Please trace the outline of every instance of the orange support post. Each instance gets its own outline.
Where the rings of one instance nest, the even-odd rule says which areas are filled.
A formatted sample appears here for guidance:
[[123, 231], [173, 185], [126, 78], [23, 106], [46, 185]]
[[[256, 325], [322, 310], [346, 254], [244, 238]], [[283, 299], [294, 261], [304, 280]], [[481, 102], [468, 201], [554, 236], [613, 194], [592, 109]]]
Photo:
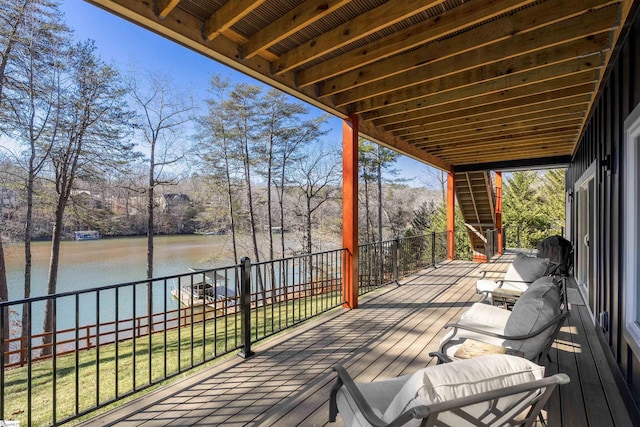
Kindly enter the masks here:
[[343, 285], [343, 307], [354, 309], [358, 307], [358, 117], [352, 114], [348, 120], [343, 120], [343, 179], [342, 222], [343, 246], [347, 252], [344, 258], [342, 269]]
[[447, 217], [446, 221], [447, 229], [447, 256], [448, 260], [455, 260], [455, 185], [455, 178], [453, 172], [448, 172], [447, 179]]
[[495, 217], [495, 222], [497, 230], [497, 246], [498, 244], [497, 253], [501, 256], [503, 253], [503, 239], [502, 216], [502, 172], [496, 172], [496, 184]]

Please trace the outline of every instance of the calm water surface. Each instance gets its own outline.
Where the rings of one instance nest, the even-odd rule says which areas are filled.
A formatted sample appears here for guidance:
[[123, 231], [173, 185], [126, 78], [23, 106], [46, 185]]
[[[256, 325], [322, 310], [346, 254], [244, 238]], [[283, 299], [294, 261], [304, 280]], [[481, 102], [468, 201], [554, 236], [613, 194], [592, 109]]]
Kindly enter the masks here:
[[[91, 241], [64, 241], [61, 245], [61, 254], [58, 282], [58, 292], [85, 289], [133, 281], [143, 280], [146, 276], [147, 237], [132, 237], [95, 240]], [[198, 268], [211, 268], [233, 264], [230, 236], [223, 236], [182, 235], [184, 236], [158, 236], [154, 238], [154, 277], [158, 277], [189, 272], [189, 267]], [[9, 300], [15, 300], [23, 298], [24, 270], [24, 247], [20, 245], [5, 247], [8, 276]], [[32, 289], [31, 296], [46, 295], [46, 284], [51, 246], [50, 242], [33, 242], [32, 247], [33, 266]]]

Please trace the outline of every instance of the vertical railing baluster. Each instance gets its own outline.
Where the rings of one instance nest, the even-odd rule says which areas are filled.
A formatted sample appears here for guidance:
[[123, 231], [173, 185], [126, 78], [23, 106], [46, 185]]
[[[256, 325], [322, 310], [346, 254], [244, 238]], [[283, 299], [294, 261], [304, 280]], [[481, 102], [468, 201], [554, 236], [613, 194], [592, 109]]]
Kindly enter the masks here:
[[26, 344], [27, 372], [27, 409], [28, 425], [31, 426], [32, 414], [32, 344], [32, 302], [28, 301], [26, 309], [27, 309], [27, 314], [26, 318], [27, 322], [27, 340]]
[[152, 358], [153, 354], [152, 347], [153, 318], [153, 291], [154, 281], [149, 279], [148, 286], [148, 293], [147, 297], [148, 321], [147, 329], [148, 337], [147, 341], [148, 349], [148, 366], [147, 375], [148, 377], [147, 384], [152, 384], [152, 364], [153, 366]]
[[79, 368], [79, 312], [79, 294], [75, 294], [75, 359], [75, 413], [77, 414], [80, 412], [79, 405], [80, 388], [79, 383], [80, 379]]
[[120, 324], [119, 313], [119, 287], [116, 287], [115, 292], [115, 370], [115, 382], [114, 387], [115, 397], [118, 398], [119, 396], [119, 341], [119, 328]]
[[431, 264], [434, 268], [436, 265], [436, 241], [435, 243], [436, 237], [436, 233], [434, 230], [431, 234], [431, 249], [432, 257]]
[[132, 288], [133, 295], [132, 302], [133, 300], [132, 321], [132, 352], [131, 356], [132, 366], [133, 379], [132, 384], [132, 390], [136, 391], [136, 364], [137, 342], [138, 332], [136, 332], [136, 324], [137, 290], [137, 285], [133, 285], [133, 290]]
[[[95, 340], [96, 356], [96, 406], [98, 406], [100, 402], [100, 290], [95, 293], [96, 297], [96, 336]], [[55, 353], [54, 354], [54, 361], [55, 359]]]
[[393, 281], [399, 286], [399, 270], [398, 266], [399, 264], [399, 260], [400, 242], [398, 236], [393, 240], [392, 251], [392, 269]]
[[5, 325], [5, 313], [7, 310], [6, 306], [0, 306], [0, 419], [5, 419], [5, 396], [4, 392], [5, 388], [5, 330], [8, 330], [8, 325]]
[[[194, 285], [194, 274], [191, 274], [190, 277], [191, 290], [190, 307], [189, 306], [190, 312], [190, 362], [189, 366], [192, 367], [194, 366], [194, 314], [195, 302]], [[204, 300], [205, 296], [204, 276], [204, 273], [202, 279], [203, 280], [202, 287], [202, 292], [201, 296]]]
[[[166, 379], [167, 377], [167, 325], [168, 327], [167, 320], [168, 305], [167, 302], [168, 298], [167, 291], [168, 284], [166, 280], [164, 282], [163, 303], [163, 307], [164, 311], [163, 316], [163, 378]], [[180, 296], [178, 293], [178, 306], [180, 303]]]
[[251, 276], [251, 263], [249, 257], [243, 257], [241, 261], [241, 298], [241, 319], [242, 341], [242, 349], [239, 355], [243, 358], [248, 358], [254, 355], [254, 353], [251, 349]]
[[57, 298], [54, 297], [52, 307], [52, 330], [53, 334], [52, 339], [52, 420], [54, 425], [57, 424]]

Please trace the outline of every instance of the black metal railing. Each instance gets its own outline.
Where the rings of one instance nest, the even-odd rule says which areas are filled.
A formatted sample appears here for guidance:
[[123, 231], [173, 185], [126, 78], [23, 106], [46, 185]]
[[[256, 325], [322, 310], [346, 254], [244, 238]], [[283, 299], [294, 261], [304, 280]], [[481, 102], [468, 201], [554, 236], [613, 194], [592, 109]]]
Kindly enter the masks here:
[[435, 265], [445, 260], [447, 256], [447, 232], [432, 232], [424, 235], [410, 236], [360, 245], [359, 250], [358, 268], [359, 272], [359, 295], [363, 294], [390, 283], [397, 282], [400, 278], [405, 277], [427, 267]]
[[[116, 285], [0, 303], [0, 420], [15, 419], [26, 425], [58, 425], [110, 404], [233, 351], [242, 350], [241, 356], [251, 356], [251, 344], [342, 304], [342, 265], [346, 250], [330, 251], [253, 264], [246, 258], [238, 265]], [[49, 305], [50, 331], [44, 331], [45, 308]], [[26, 334], [21, 329], [22, 310], [26, 313]]]
[[[57, 425], [80, 417], [224, 355], [240, 350], [240, 356], [253, 356], [252, 344], [343, 304], [342, 273], [347, 251], [340, 249], [253, 264], [247, 257], [236, 265], [103, 287], [0, 303], [0, 420], [15, 419], [23, 425]], [[359, 246], [359, 293], [364, 293], [441, 262], [447, 258], [447, 232], [433, 232], [425, 235], [406, 237]], [[48, 330], [44, 330], [45, 317], [50, 319]], [[26, 321], [24, 331], [21, 324], [23, 310]]]
[[539, 242], [550, 236], [557, 235], [564, 237], [565, 231], [563, 226], [533, 226], [521, 224], [507, 224], [503, 226], [503, 242], [504, 248], [527, 249], [536, 249]]

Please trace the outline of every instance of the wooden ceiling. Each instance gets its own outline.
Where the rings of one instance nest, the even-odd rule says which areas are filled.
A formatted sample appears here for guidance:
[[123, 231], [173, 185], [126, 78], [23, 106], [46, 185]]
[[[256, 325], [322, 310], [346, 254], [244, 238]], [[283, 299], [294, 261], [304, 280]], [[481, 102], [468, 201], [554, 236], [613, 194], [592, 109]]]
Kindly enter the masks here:
[[570, 157], [580, 135], [621, 28], [634, 0], [351, 0], [88, 0], [88, 1], [343, 118], [351, 114], [358, 115], [361, 135], [442, 169], [471, 170], [491, 165], [550, 164]]

